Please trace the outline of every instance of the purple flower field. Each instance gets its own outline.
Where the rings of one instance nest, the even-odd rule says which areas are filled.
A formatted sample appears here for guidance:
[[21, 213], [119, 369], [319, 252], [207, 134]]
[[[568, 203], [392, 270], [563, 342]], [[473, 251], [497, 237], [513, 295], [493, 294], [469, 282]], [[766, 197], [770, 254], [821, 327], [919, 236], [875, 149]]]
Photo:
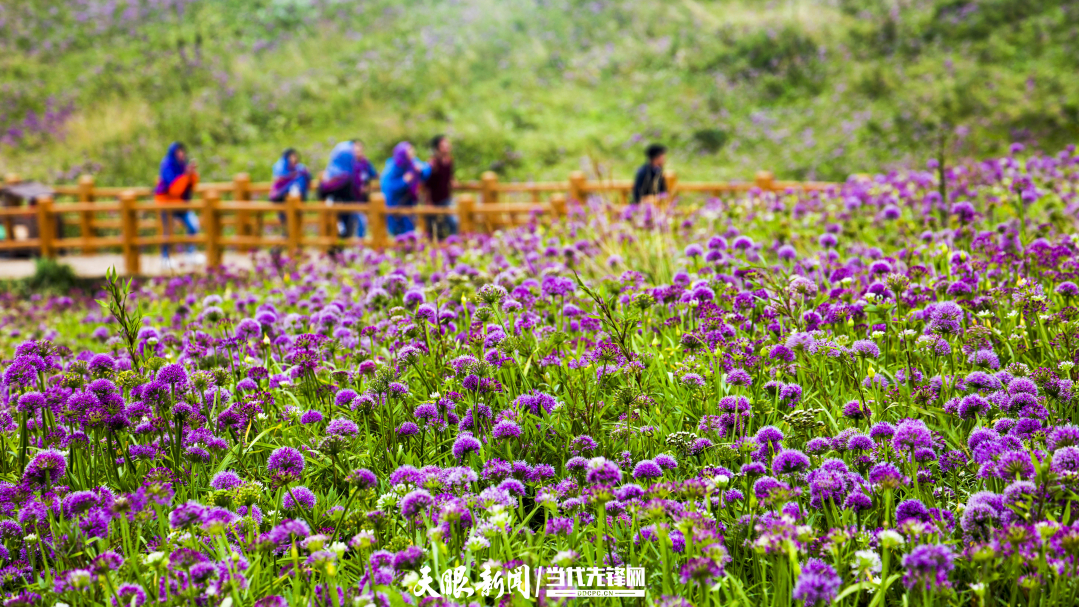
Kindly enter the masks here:
[[5, 299], [0, 318], [0, 450], [0, 585], [7, 605], [553, 605], [562, 603], [640, 605], [1074, 605], [1079, 586], [1079, 391], [1072, 382], [1079, 356], [1079, 159], [1073, 147], [1052, 157], [1028, 156], [1016, 145], [1010, 157], [948, 169], [941, 185], [937, 170], [855, 179], [824, 193], [748, 194], [677, 214], [647, 206], [610, 220], [595, 201], [573, 209], [565, 222], [454, 240], [439, 249], [407, 240], [386, 251], [347, 250], [332, 258], [260, 257], [255, 270], [127, 282], [111, 277], [99, 294]]

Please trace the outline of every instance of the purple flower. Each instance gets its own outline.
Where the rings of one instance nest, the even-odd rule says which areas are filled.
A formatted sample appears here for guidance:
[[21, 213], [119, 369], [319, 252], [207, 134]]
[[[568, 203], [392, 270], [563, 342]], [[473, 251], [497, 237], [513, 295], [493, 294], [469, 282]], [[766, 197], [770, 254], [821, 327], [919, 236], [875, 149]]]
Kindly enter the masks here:
[[497, 423], [492, 430], [492, 437], [496, 439], [515, 439], [520, 437], [521, 433], [521, 428], [516, 422], [505, 419]]
[[804, 602], [807, 607], [830, 604], [835, 598], [842, 583], [841, 579], [835, 569], [820, 559], [811, 558], [801, 567], [801, 572], [793, 589], [793, 598]]
[[242, 479], [233, 471], [227, 470], [215, 474], [210, 483], [211, 487], [216, 490], [225, 490], [234, 488], [244, 484]]
[[851, 350], [857, 355], [861, 357], [875, 359], [880, 356], [880, 351], [878, 346], [873, 342], [869, 340], [856, 340], [851, 346]]
[[806, 470], [810, 465], [810, 460], [803, 452], [792, 449], [784, 449], [777, 454], [772, 463], [772, 473], [778, 476], [785, 474], [794, 474]]
[[432, 505], [433, 499], [430, 493], [422, 489], [418, 489], [409, 493], [403, 497], [400, 503], [401, 514], [407, 519], [412, 519], [420, 513], [424, 511]]
[[297, 479], [301, 476], [305, 466], [305, 461], [303, 456], [297, 449], [289, 447], [280, 447], [271, 453], [267, 465], [268, 471], [272, 473], [278, 473], [292, 478]]
[[401, 437], [413, 436], [420, 433], [419, 427], [413, 422], [406, 421], [401, 423], [395, 430], [396, 434]]
[[870, 483], [876, 484], [888, 489], [893, 489], [903, 484], [905, 480], [904, 476], [897, 467], [889, 463], [885, 462], [876, 465], [871, 469], [868, 475], [868, 479]]
[[590, 452], [596, 449], [597, 445], [596, 441], [591, 436], [585, 435], [580, 435], [571, 440], [569, 445], [570, 451], [573, 455], [580, 455], [584, 453]]
[[184, 529], [202, 522], [206, 514], [206, 507], [199, 503], [194, 501], [188, 501], [174, 509], [169, 516], [170, 526], [174, 529]]
[[660, 466], [654, 460], [643, 460], [638, 462], [634, 468], [632, 475], [636, 480], [649, 479], [655, 479], [663, 477], [663, 472]]
[[300, 508], [308, 510], [313, 509], [317, 500], [316, 496], [309, 488], [302, 486], [291, 487], [286, 490], [282, 499], [282, 506], [284, 510], [289, 511]]
[[336, 418], [327, 424], [326, 435], [352, 437], [359, 433], [359, 427], [355, 423], [348, 419], [342, 418]]
[[618, 484], [621, 481], [622, 473], [618, 465], [614, 462], [602, 457], [597, 457], [588, 461], [585, 477], [586, 482], [593, 485], [603, 485], [610, 486]]
[[473, 452], [479, 452], [482, 446], [479, 440], [470, 434], [460, 434], [454, 442], [452, 449], [452, 453], [457, 460], [461, 460], [466, 454]]
[[285, 545], [291, 543], [297, 539], [302, 540], [311, 534], [311, 530], [305, 522], [300, 520], [285, 519], [270, 531], [266, 535], [266, 539], [272, 543], [278, 545]]
[[357, 486], [359, 489], [368, 489], [377, 486], [377, 476], [371, 471], [364, 468], [360, 468], [353, 471], [346, 477], [346, 481]]
[[568, 536], [573, 533], [574, 525], [574, 519], [566, 517], [552, 517], [547, 520], [545, 531], [548, 536], [561, 535]]
[[926, 523], [932, 522], [932, 518], [928, 510], [920, 500], [914, 499], [908, 499], [898, 504], [896, 510], [896, 521], [901, 524], [905, 521], [913, 519]]
[[182, 365], [175, 363], [163, 366], [157, 373], [155, 379], [171, 386], [181, 386], [186, 384], [188, 379], [187, 374]]
[[906, 419], [901, 421], [895, 429], [895, 433], [892, 439], [892, 445], [896, 452], [901, 452], [905, 451], [911, 452], [920, 447], [932, 447], [932, 441], [930, 432], [923, 421], [914, 419]]
[[76, 491], [64, 497], [62, 504], [62, 511], [67, 518], [74, 518], [84, 513], [100, 504], [100, 499], [97, 494], [91, 491]]
[[62, 453], [53, 449], [46, 449], [35, 455], [26, 466], [22, 478], [24, 482], [36, 487], [48, 487], [54, 484], [65, 475], [67, 463]]
[[954, 555], [950, 548], [944, 545], [924, 544], [916, 547], [908, 554], [903, 557], [902, 564], [906, 570], [903, 580], [904, 585], [909, 589], [920, 588], [926, 591], [948, 586], [948, 576], [954, 567]]
[[872, 507], [872, 500], [859, 490], [855, 490], [848, 495], [844, 501], [842, 508], [860, 512], [868, 510]]
[[660, 468], [667, 469], [675, 469], [679, 466], [677, 460], [672, 456], [668, 454], [658, 454], [653, 460]]
[[116, 596], [112, 600], [113, 607], [142, 607], [146, 601], [147, 596], [142, 586], [131, 583], [125, 583], [117, 587]]
[[306, 425], [320, 423], [324, 418], [321, 412], [312, 409], [303, 413], [300, 419], [300, 423]]
[[424, 554], [423, 549], [418, 546], [409, 546], [396, 554], [393, 559], [393, 568], [399, 572], [417, 570], [423, 562]]

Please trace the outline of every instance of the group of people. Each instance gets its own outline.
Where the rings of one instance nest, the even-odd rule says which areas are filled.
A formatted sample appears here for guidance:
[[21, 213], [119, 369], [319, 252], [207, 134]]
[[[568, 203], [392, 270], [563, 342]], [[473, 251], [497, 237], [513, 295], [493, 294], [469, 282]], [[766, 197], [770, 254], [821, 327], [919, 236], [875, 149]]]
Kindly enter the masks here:
[[[434, 206], [447, 207], [453, 205], [453, 190], [456, 185], [451, 141], [443, 134], [431, 139], [431, 155], [429, 161], [420, 160], [413, 145], [408, 142], [397, 143], [381, 174], [364, 154], [364, 144], [357, 139], [340, 142], [333, 148], [326, 168], [321, 174], [316, 193], [318, 199], [331, 203], [363, 203], [369, 201], [373, 181], [378, 181], [388, 207], [416, 206], [421, 200]], [[190, 201], [198, 183], [196, 163], [188, 158], [185, 146], [175, 141], [169, 148], [160, 165], [159, 178], [155, 191], [155, 200], [162, 203]], [[306, 201], [312, 185], [312, 176], [294, 148], [288, 148], [272, 166], [273, 178], [269, 199], [282, 204], [292, 193]], [[343, 212], [337, 214], [337, 232], [339, 237], [364, 237], [367, 228], [364, 214], [354, 212]], [[458, 223], [453, 215], [426, 216], [426, 232], [441, 239], [457, 233]], [[181, 221], [189, 235], [195, 235], [199, 229], [198, 217], [192, 210], [176, 209], [163, 214], [164, 233], [167, 237], [171, 232], [170, 216]], [[390, 215], [387, 219], [389, 233], [395, 237], [416, 230], [415, 218], [407, 215]], [[162, 255], [165, 265], [169, 265], [169, 246], [162, 246]], [[188, 249], [188, 255], [197, 259], [199, 255], [191, 244]], [[285, 225], [285, 214], [281, 213], [281, 222]]]
[[[388, 207], [416, 206], [421, 199], [434, 206], [448, 207], [453, 205], [453, 191], [456, 185], [451, 141], [445, 136], [439, 135], [430, 140], [431, 156], [428, 162], [417, 159], [416, 149], [408, 142], [397, 143], [381, 174], [365, 155], [363, 143], [357, 139], [340, 142], [334, 147], [317, 186], [317, 199], [332, 203], [368, 203], [372, 184], [377, 178]], [[159, 181], [155, 189], [155, 200], [162, 202], [181, 202], [190, 200], [198, 183], [196, 164], [189, 158], [183, 143], [172, 143], [160, 165]], [[294, 148], [288, 148], [272, 166], [273, 178], [269, 199], [282, 204], [292, 193], [306, 201], [313, 179]], [[646, 148], [647, 161], [636, 173], [631, 199], [635, 205], [646, 197], [666, 194], [667, 187], [663, 172], [667, 149], [663, 145], [653, 144]], [[343, 212], [337, 215], [338, 237], [363, 237], [366, 232], [366, 219], [361, 213]], [[452, 215], [426, 216], [426, 233], [441, 239], [458, 232], [457, 218]], [[414, 216], [390, 215], [387, 219], [389, 234], [396, 236], [416, 230]], [[190, 236], [199, 231], [198, 217], [191, 210], [175, 209], [170, 215], [180, 220]], [[164, 234], [168, 236], [172, 230], [169, 214], [163, 213]], [[169, 265], [169, 246], [162, 246], [164, 264]], [[193, 245], [189, 245], [188, 255], [199, 261]], [[281, 213], [282, 226], [286, 225], [285, 214]]]

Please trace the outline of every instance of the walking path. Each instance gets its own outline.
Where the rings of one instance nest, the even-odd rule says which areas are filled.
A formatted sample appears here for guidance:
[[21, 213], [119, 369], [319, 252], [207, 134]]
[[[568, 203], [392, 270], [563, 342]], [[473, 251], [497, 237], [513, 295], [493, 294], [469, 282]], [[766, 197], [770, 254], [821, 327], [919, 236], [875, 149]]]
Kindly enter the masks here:
[[[58, 257], [57, 261], [72, 267], [76, 275], [83, 277], [104, 277], [108, 269], [114, 266], [123, 273], [124, 260], [122, 254], [102, 254], [90, 256], [75, 255]], [[197, 272], [205, 272], [205, 264], [177, 263], [183, 259], [181, 255], [174, 255], [172, 269], [163, 268], [159, 254], [145, 254], [140, 257], [141, 275], [156, 276]], [[0, 279], [17, 279], [32, 276], [35, 271], [35, 259], [10, 259], [0, 258]], [[225, 252], [223, 264], [236, 269], [252, 269], [253, 265], [248, 254]]]

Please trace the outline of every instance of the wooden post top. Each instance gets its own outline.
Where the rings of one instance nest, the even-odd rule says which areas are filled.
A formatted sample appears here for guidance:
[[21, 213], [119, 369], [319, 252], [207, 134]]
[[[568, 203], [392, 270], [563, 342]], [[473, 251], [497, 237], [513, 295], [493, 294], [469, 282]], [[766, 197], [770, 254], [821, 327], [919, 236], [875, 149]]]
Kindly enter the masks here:
[[20, 183], [21, 179], [19, 175], [15, 173], [9, 173], [5, 175], [5, 182], [8, 184], [13, 184]]
[[95, 181], [93, 175], [88, 174], [84, 174], [79, 176], [78, 183], [80, 186], [93, 185]]
[[236, 183], [250, 183], [250, 175], [246, 173], [239, 173], [234, 176], [233, 181]]

